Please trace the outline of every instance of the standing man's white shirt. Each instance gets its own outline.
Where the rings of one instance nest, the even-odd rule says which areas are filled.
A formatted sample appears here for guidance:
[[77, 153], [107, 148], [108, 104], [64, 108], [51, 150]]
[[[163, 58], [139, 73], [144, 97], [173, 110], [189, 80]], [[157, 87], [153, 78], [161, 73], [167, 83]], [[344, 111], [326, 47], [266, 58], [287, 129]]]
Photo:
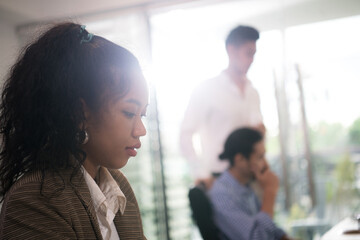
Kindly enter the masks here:
[[[192, 95], [182, 123], [180, 135], [180, 144], [183, 155], [189, 160], [193, 178], [198, 179], [210, 177], [212, 173], [220, 173], [225, 171], [228, 166], [228, 161], [219, 161], [218, 156], [222, 150], [225, 140], [230, 133], [237, 128], [244, 127], [256, 127], [263, 121], [260, 109], [260, 101], [258, 93], [248, 80], [242, 93], [224, 71], [218, 77], [205, 81], [196, 88]], [[201, 153], [197, 154], [194, 149], [192, 140], [195, 133], [200, 134], [201, 146]]]

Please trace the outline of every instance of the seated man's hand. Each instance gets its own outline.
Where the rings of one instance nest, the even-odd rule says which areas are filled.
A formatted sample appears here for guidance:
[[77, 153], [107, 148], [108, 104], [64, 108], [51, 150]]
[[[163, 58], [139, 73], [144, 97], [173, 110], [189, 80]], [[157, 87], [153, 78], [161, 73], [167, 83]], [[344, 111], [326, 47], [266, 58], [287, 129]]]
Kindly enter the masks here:
[[256, 180], [258, 181], [260, 185], [263, 190], [272, 190], [276, 192], [277, 192], [278, 186], [279, 186], [279, 182], [278, 178], [270, 169], [266, 160], [262, 166], [257, 166], [256, 164], [252, 164], [252, 169], [255, 175]]

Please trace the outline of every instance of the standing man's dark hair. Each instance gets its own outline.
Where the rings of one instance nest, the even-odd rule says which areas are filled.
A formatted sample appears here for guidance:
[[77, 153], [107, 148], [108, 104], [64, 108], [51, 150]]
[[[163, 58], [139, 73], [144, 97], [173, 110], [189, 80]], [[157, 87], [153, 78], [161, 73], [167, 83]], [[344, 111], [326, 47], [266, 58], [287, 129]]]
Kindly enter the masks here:
[[258, 30], [254, 28], [249, 26], [239, 25], [239, 26], [233, 29], [229, 34], [226, 39], [226, 46], [231, 45], [239, 46], [248, 41], [257, 41], [259, 38], [259, 34]]

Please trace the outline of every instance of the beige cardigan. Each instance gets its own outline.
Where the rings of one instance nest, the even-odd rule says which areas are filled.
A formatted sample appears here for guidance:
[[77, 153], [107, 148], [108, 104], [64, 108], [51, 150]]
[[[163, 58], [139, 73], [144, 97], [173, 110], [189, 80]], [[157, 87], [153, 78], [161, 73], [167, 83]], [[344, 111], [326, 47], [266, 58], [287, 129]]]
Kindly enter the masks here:
[[[92, 239], [103, 239], [101, 233], [91, 198], [90, 193], [83, 176], [82, 172], [78, 172], [76, 175], [72, 176], [72, 170], [65, 170], [56, 175], [46, 172], [44, 179], [44, 183], [41, 191], [41, 185], [42, 173], [36, 172], [26, 174], [15, 183], [6, 195], [1, 211], [0, 220], [0, 239]], [[130, 240], [146, 239], [143, 232], [142, 224], [139, 209], [135, 196], [131, 187], [124, 175], [118, 170], [109, 170], [111, 174], [120, 187], [127, 199], [125, 211], [122, 216], [119, 211], [114, 219], [115, 225], [121, 240]]]

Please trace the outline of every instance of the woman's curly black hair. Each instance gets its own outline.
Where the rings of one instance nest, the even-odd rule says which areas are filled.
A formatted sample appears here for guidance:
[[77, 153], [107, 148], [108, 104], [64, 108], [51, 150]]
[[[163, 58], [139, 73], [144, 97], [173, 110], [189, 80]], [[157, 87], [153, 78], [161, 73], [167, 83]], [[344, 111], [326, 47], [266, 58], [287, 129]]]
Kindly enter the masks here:
[[82, 39], [88, 39], [88, 32], [75, 23], [61, 23], [53, 27], [24, 49], [16, 63], [12, 67], [4, 85], [1, 97], [0, 112], [0, 133], [2, 137], [0, 156], [0, 201], [18, 178], [27, 172], [38, 170], [42, 171], [49, 170], [57, 171], [63, 168], [72, 168], [79, 169], [86, 156], [75, 137], [80, 130], [84, 121], [83, 102], [95, 113], [99, 113], [100, 109], [104, 107], [105, 102], [114, 96], [125, 94], [130, 86], [132, 72], [141, 71], [137, 59], [126, 49], [96, 35], [90, 41], [81, 42]]

